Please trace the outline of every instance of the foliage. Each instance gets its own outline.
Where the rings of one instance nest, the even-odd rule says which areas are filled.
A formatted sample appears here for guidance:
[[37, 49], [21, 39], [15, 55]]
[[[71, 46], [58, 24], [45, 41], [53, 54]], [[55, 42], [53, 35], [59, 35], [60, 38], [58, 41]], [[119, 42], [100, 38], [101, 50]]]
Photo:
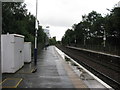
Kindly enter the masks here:
[[49, 43], [50, 45], [54, 45], [58, 42], [56, 42], [56, 37], [51, 38], [49, 39]]
[[[2, 10], [3, 8], [2, 13], [2, 29], [3, 27], [2, 33], [5, 34], [7, 33], [14, 34], [12, 33], [24, 35], [25, 37], [25, 41], [30, 42], [32, 42], [32, 46], [34, 42], [35, 32], [35, 18], [36, 20], [35, 16], [33, 16], [30, 12], [29, 14], [26, 8], [26, 4], [22, 3], [18, 3], [17, 1], [17, 3], [9, 2], [10, 3], [6, 2], [8, 3], [2, 3]], [[42, 45], [41, 46], [42, 48], [45, 43], [45, 38], [46, 36], [44, 32], [43, 31], [42, 26], [39, 25], [38, 32], [38, 44]]]
[[82, 17], [82, 21], [79, 22], [81, 23], [75, 24], [73, 25], [71, 30], [69, 29], [67, 30], [62, 38], [62, 44], [69, 45], [71, 42], [71, 44], [88, 45], [103, 45], [103, 38], [105, 37], [107, 38], [106, 43], [108, 45], [120, 46], [120, 8], [114, 8], [110, 13], [103, 17], [103, 16], [95, 11], [93, 11], [89, 13], [87, 14], [89, 15], [83, 15]]

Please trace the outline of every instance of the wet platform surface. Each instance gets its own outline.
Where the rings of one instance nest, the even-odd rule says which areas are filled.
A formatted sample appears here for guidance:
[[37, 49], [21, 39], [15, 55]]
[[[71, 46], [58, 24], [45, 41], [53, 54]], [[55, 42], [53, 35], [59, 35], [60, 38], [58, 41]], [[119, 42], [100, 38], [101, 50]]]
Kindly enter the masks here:
[[[46, 49], [48, 50], [43, 50], [39, 56], [38, 54], [37, 67], [36, 65], [37, 71], [35, 73], [31, 73], [33, 72], [35, 67], [33, 63], [27, 64], [25, 64], [23, 68], [22, 68], [17, 72], [14, 74], [3, 74], [3, 80], [5, 80], [7, 78], [22, 78], [22, 80], [16, 88], [87, 88], [87, 87], [72, 70], [64, 61], [65, 60], [62, 60], [56, 51], [54, 46], [51, 46]], [[9, 83], [13, 83], [15, 82], [11, 82]]]

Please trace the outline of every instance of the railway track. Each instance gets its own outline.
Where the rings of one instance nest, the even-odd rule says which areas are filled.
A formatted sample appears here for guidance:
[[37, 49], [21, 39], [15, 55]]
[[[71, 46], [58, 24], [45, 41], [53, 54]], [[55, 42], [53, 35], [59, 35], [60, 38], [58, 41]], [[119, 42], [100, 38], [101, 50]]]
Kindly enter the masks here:
[[[119, 89], [120, 84], [119, 77], [120, 79], [119, 72], [115, 72], [115, 71], [109, 68], [109, 69], [104, 66], [101, 64], [97, 63], [93, 61], [87, 60], [88, 58], [87, 56], [87, 59], [85, 59], [82, 57], [80, 55], [77, 51], [70, 49], [60, 46], [57, 46], [57, 47], [72, 58], [77, 62], [83, 66], [98, 77], [108, 84], [116, 90], [119, 90], [120, 88]], [[117, 77], [119, 78], [114, 78]]]
[[[120, 89], [120, 87], [119, 89], [120, 83], [113, 79], [101, 72], [87, 64], [83, 62], [81, 62], [79, 61], [75, 58], [71, 57], [76, 61], [78, 61], [79, 65], [80, 64], [90, 71], [91, 72], [95, 74], [96, 76], [100, 78], [105, 82], [117, 90]], [[108, 81], [109, 81], [109, 82], [108, 83]]]
[[[81, 56], [87, 59], [89, 59], [97, 64], [101, 64], [103, 66], [110, 69], [116, 71], [117, 73], [120, 73], [120, 66], [118, 66], [118, 64], [116, 65], [116, 64], [112, 64], [112, 62], [110, 63], [110, 62], [106, 62], [104, 61], [104, 64], [103, 61], [101, 61], [97, 59], [101, 58], [99, 57], [99, 58], [95, 58], [95, 56], [93, 56], [91, 55], [91, 56], [89, 54], [83, 54]], [[98, 57], [97, 55], [96, 57]], [[86, 56], [88, 56], [86, 57]], [[92, 57], [91, 57], [92, 56]]]

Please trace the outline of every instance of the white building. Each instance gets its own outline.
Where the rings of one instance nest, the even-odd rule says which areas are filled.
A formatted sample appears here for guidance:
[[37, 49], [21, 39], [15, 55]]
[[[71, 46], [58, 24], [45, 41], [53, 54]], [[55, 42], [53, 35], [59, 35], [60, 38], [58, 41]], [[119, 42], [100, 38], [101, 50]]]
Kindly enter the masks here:
[[116, 5], [115, 3], [115, 8], [120, 8], [120, 0]]
[[48, 37], [48, 38], [52, 37], [50, 35], [50, 33], [48, 29], [44, 29], [44, 31]]
[[118, 3], [118, 7], [120, 7], [120, 0]]

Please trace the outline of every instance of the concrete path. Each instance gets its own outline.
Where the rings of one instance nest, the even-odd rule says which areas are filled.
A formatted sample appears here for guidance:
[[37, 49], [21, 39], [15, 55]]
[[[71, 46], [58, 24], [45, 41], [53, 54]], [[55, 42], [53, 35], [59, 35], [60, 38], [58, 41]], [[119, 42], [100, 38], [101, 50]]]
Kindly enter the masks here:
[[[35, 68], [37, 68], [37, 72], [33, 73], [32, 72], [34, 69], [34, 65], [33, 63], [27, 64], [25, 64], [23, 68], [14, 74], [3, 74], [3, 80], [9, 78], [18, 78], [22, 79], [21, 82], [16, 83], [17, 87], [15, 88], [87, 88], [87, 87], [79, 78], [65, 62], [58, 54], [56, 51], [54, 46], [51, 46], [46, 49], [48, 50], [43, 50], [39, 56], [38, 57], [37, 67]], [[12, 80], [11, 83], [13, 82]]]

